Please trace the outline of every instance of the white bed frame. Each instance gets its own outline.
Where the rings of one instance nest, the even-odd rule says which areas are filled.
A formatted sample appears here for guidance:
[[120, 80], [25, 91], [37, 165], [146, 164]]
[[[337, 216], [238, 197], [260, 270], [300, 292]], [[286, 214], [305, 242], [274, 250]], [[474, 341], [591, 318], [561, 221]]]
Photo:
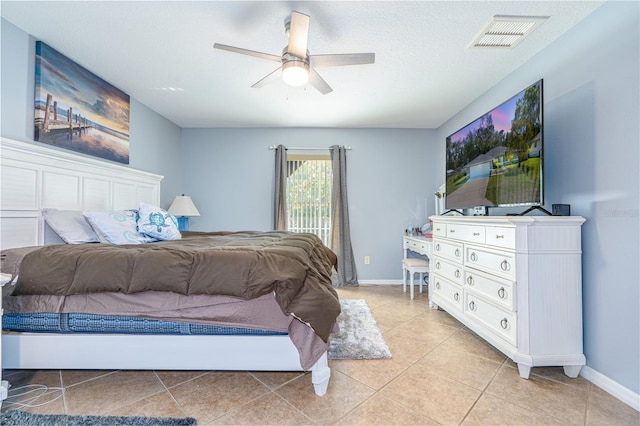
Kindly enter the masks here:
[[[138, 207], [141, 201], [159, 206], [161, 176], [43, 145], [0, 138], [0, 249], [49, 244], [61, 241], [45, 224], [41, 212], [43, 208], [55, 208], [63, 210], [114, 210]], [[194, 336], [154, 335], [3, 333], [1, 343], [0, 375], [2, 368], [17, 369], [99, 369], [293, 371], [303, 371], [297, 349], [287, 335], [261, 336]], [[326, 351], [311, 369], [315, 393], [320, 396], [326, 393], [330, 377]]]

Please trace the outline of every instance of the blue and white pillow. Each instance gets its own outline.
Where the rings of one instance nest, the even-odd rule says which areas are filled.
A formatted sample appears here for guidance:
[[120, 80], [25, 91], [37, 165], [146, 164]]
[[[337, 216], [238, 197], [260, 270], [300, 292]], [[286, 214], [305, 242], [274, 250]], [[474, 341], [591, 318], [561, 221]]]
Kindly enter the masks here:
[[138, 230], [138, 212], [135, 210], [120, 210], [118, 211], [111, 211], [97, 212], [84, 211], [83, 214], [95, 232], [100, 242], [114, 244], [142, 244], [157, 241], [155, 238], [142, 234]]
[[141, 203], [139, 208], [138, 231], [159, 240], [176, 240], [181, 239], [181, 234], [178, 228], [178, 222], [175, 216], [168, 212], [158, 207], [145, 203]]

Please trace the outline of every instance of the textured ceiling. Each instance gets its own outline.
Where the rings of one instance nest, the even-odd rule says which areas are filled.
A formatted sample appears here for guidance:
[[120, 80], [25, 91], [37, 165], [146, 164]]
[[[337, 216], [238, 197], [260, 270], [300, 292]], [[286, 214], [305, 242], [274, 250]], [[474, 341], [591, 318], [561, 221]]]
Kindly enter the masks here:
[[[75, 61], [181, 127], [313, 127], [436, 128], [600, 6], [603, 1], [377, 1], [373, 2], [313, 1], [304, 2], [176, 1], [75, 1], [71, 2], [1, 1], [2, 17]], [[311, 16], [309, 48], [311, 54], [376, 52], [376, 64], [327, 68], [317, 70], [335, 91], [323, 96], [312, 87], [292, 88], [279, 81], [259, 89], [249, 87], [276, 68], [278, 63], [211, 48], [215, 42], [278, 55], [287, 43], [283, 22], [293, 9]], [[494, 15], [550, 16], [546, 21], [513, 49], [468, 49], [468, 45]]]

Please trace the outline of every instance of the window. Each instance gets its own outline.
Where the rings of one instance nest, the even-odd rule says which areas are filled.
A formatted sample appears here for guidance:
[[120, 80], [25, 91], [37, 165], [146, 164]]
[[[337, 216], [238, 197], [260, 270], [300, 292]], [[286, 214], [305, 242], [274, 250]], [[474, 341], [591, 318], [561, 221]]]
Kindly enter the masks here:
[[286, 197], [288, 225], [289, 231], [295, 232], [316, 234], [328, 247], [330, 243], [331, 197], [332, 176], [331, 161], [329, 156], [313, 155], [287, 155], [287, 193]]

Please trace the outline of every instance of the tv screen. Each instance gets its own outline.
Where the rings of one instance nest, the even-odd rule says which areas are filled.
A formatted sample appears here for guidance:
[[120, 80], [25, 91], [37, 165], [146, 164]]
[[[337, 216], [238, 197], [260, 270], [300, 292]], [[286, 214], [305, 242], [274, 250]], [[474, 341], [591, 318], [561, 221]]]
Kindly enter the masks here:
[[543, 204], [543, 159], [542, 80], [539, 80], [519, 93], [466, 126], [446, 138], [446, 209], [459, 209], [475, 207], [538, 206]]

